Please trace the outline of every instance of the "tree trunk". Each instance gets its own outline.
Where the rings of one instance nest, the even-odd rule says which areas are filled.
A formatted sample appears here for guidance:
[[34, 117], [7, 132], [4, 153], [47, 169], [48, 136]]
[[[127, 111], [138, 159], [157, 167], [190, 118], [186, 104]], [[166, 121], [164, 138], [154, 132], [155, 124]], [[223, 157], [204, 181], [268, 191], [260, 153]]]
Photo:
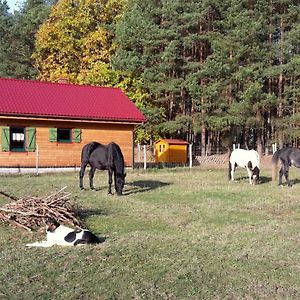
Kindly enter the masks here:
[[[283, 92], [283, 76], [282, 72], [279, 76], [278, 81], [278, 97], [279, 101], [278, 110], [278, 116], [280, 120], [283, 116], [283, 98], [282, 100]], [[284, 61], [283, 54], [283, 42], [284, 30], [283, 17], [281, 17], [280, 24], [280, 65], [283, 65]], [[278, 132], [278, 142], [280, 150], [282, 147], [283, 149], [284, 141], [284, 137], [283, 128], [280, 126], [279, 125]]]
[[262, 135], [261, 124], [261, 120], [262, 118], [260, 109], [258, 109], [256, 113], [256, 122], [257, 140], [257, 151], [260, 156], [264, 155], [263, 154], [263, 150]]
[[202, 122], [201, 137], [201, 156], [204, 156], [206, 152], [206, 128], [203, 120]]

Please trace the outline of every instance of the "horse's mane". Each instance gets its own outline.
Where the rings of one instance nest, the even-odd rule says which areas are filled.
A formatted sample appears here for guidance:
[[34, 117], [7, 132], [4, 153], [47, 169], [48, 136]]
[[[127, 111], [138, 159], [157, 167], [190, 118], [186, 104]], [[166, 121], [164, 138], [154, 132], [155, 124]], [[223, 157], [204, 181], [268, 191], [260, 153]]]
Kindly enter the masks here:
[[122, 175], [124, 174], [124, 158], [121, 150], [118, 144], [117, 144], [113, 142], [108, 145], [111, 149], [112, 153], [112, 159], [113, 159], [117, 174]]

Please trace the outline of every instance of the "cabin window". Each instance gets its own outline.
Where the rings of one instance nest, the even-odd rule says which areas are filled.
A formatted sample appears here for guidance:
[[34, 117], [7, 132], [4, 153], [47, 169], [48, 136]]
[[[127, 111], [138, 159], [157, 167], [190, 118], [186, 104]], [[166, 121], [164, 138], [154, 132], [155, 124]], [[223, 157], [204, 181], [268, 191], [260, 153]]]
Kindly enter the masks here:
[[70, 129], [62, 129], [58, 128], [57, 131], [57, 142], [71, 142], [72, 140], [72, 130]]
[[81, 129], [76, 129], [56, 128], [50, 128], [49, 131], [49, 138], [50, 142], [60, 142], [58, 143], [71, 142], [80, 143], [81, 141]]
[[2, 151], [20, 152], [29, 151], [35, 151], [36, 147], [36, 130], [35, 128], [27, 127], [19, 127], [14, 126], [10, 127], [2, 127], [1, 134], [2, 135], [1, 139]]
[[14, 151], [18, 152], [25, 151], [25, 128], [21, 127], [11, 127], [10, 130], [10, 151]]

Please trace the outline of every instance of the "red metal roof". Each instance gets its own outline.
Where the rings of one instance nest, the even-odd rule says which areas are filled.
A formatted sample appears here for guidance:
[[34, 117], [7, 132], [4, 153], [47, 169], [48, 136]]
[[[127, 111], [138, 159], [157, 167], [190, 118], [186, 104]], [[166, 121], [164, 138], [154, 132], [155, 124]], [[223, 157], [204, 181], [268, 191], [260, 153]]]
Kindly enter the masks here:
[[145, 117], [124, 93], [118, 88], [90, 86], [46, 82], [27, 80], [23, 80], [0, 78], [0, 115], [58, 118], [77, 119], [111, 121], [122, 121], [138, 123], [146, 121]]
[[183, 140], [179, 139], [161, 139], [156, 142], [157, 143], [159, 142], [162, 141], [169, 144], [174, 144], [181, 145], [179, 144], [184, 145], [188, 145], [189, 143]]

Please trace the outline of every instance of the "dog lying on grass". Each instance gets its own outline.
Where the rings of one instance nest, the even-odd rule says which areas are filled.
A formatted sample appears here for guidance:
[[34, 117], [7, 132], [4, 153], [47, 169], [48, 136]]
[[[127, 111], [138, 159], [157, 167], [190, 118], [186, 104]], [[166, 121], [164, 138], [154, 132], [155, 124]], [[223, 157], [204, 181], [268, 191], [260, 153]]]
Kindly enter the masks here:
[[27, 247], [50, 247], [54, 245], [67, 246], [73, 246], [85, 244], [95, 244], [100, 243], [100, 239], [90, 231], [86, 229], [80, 229], [76, 230], [59, 224], [56, 220], [52, 219], [48, 219], [46, 222], [46, 241], [42, 241], [29, 244], [26, 244]]

